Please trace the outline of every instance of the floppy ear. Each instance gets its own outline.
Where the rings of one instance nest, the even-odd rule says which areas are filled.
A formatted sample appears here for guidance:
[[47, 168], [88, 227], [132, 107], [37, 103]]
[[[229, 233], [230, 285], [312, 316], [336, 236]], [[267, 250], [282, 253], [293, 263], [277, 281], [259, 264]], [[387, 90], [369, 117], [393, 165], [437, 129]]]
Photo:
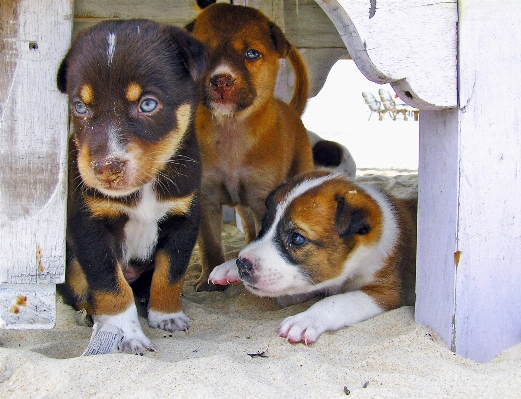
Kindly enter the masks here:
[[185, 30], [177, 27], [170, 26], [168, 27], [170, 36], [177, 45], [181, 56], [186, 67], [195, 82], [201, 77], [208, 63], [208, 52], [205, 45], [196, 39], [192, 34]]
[[355, 234], [362, 235], [369, 233], [370, 227], [364, 210], [353, 208], [348, 204], [343, 196], [338, 195], [334, 198], [337, 203], [337, 208], [335, 220], [335, 226], [340, 237], [344, 238]]
[[68, 54], [67, 54], [61, 63], [57, 73], [57, 86], [61, 93], [66, 93], [67, 85], [67, 79], [66, 79], [68, 67]]
[[280, 57], [280, 58], [284, 58], [288, 55], [291, 45], [285, 37], [283, 33], [278, 26], [270, 22], [269, 25], [270, 36], [276, 50]]

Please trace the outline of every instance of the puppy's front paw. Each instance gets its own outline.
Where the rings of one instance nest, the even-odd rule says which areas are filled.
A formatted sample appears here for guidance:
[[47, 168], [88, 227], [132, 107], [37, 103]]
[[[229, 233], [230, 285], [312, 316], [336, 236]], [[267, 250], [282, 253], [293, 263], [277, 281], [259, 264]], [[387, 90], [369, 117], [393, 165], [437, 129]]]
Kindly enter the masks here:
[[[137, 312], [134, 303], [125, 311], [116, 315], [98, 315], [93, 317], [95, 322], [93, 329], [93, 336], [88, 349], [95, 344], [96, 348], [88, 354], [96, 354], [107, 353], [111, 351], [111, 340], [118, 338], [117, 349], [122, 352], [142, 355], [148, 351], [156, 351], [149, 338], [145, 336], [142, 330], [137, 316]], [[109, 332], [113, 333], [107, 335]]]
[[307, 345], [315, 342], [318, 338], [326, 329], [324, 323], [320, 321], [320, 319], [307, 312], [303, 312], [296, 315], [288, 317], [281, 322], [278, 327], [279, 336], [287, 339], [287, 341], [294, 343], [302, 342]]
[[158, 312], [150, 309], [148, 313], [148, 317], [149, 327], [156, 328], [172, 332], [175, 331], [188, 331], [190, 319], [185, 315], [183, 311], [178, 312], [174, 313], [166, 313]]
[[122, 352], [133, 354], [142, 355], [148, 351], [155, 352], [155, 349], [150, 341], [141, 331], [137, 334], [127, 334], [123, 336], [123, 338], [117, 348]]
[[203, 292], [224, 291], [226, 288], [226, 286], [211, 283], [208, 275], [203, 274], [194, 284], [196, 292]]
[[219, 285], [237, 284], [241, 282], [236, 264], [236, 259], [232, 259], [214, 268], [209, 277], [209, 281], [214, 284]]

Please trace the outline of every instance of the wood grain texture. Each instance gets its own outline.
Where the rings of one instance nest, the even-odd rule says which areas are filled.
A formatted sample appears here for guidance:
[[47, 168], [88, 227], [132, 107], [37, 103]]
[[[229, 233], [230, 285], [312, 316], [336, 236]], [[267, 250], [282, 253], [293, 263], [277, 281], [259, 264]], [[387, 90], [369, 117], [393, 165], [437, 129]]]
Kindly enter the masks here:
[[368, 79], [378, 83], [390, 83], [403, 100], [412, 106], [422, 109], [443, 109], [455, 107], [457, 103], [457, 0], [384, 0], [377, 0], [374, 15], [370, 18], [371, 1], [367, 0], [317, 0], [317, 2], [331, 18], [346, 46], [349, 53], [361, 71]]
[[155, 20], [157, 22], [184, 26], [196, 17], [198, 12], [195, 0], [178, 0], [174, 1], [154, 0], [145, 1], [139, 0], [74, 0], [74, 29], [73, 34], [75, 35], [81, 30], [91, 26], [106, 19], [120, 19], [143, 18]]
[[[69, 45], [72, 22], [71, 2], [65, 0], [51, 2], [26, 0], [17, 2], [0, 0], [2, 22], [0, 56], [2, 60], [0, 86], [0, 251], [0, 284], [56, 283], [64, 280], [65, 242], [66, 151], [68, 115], [66, 98], [57, 90], [55, 80], [57, 68]], [[8, 289], [2, 286], [4, 293]]]
[[68, 1], [50, 3], [27, 1], [17, 3], [14, 18], [8, 22], [13, 28], [3, 32], [5, 42], [10, 43], [10, 49], [2, 49], [2, 58], [6, 60], [7, 84], [2, 84], [1, 100], [2, 108], [0, 131], [0, 187], [0, 252], [4, 260], [0, 267], [0, 283], [21, 283], [63, 281], [65, 228], [65, 177], [67, 130], [67, 99], [56, 89], [55, 76], [59, 63], [69, 44], [71, 21], [70, 5]]

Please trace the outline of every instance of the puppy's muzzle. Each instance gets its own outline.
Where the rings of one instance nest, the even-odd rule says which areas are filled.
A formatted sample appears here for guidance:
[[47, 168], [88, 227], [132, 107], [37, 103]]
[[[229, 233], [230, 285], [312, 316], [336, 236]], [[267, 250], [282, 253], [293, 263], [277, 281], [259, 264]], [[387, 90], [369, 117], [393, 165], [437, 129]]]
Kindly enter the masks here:
[[126, 161], [116, 158], [107, 158], [97, 161], [92, 161], [90, 164], [93, 171], [97, 179], [104, 182], [108, 183], [112, 183], [116, 182], [122, 178], [124, 174], [126, 165]]
[[235, 80], [233, 76], [228, 74], [219, 74], [211, 77], [210, 80], [210, 85], [213, 90], [223, 99], [229, 97], [233, 89], [235, 84]]
[[253, 273], [253, 264], [249, 260], [245, 258], [239, 257], [236, 262], [237, 267], [240, 278], [244, 281], [245, 280], [251, 281], [251, 280]]

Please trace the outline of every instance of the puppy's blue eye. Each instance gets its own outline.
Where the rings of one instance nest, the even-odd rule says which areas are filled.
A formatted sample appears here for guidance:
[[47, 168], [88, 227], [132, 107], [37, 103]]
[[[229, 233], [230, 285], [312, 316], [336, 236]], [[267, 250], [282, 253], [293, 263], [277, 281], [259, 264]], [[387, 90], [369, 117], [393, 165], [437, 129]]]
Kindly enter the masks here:
[[304, 236], [296, 232], [293, 232], [290, 238], [290, 242], [293, 247], [301, 247], [305, 245], [308, 241]]
[[245, 58], [249, 60], [253, 60], [258, 58], [260, 57], [260, 53], [257, 50], [253, 49], [248, 49], [245, 54]]
[[87, 113], [87, 109], [84, 103], [80, 101], [78, 101], [74, 103], [74, 109], [77, 114], [84, 115]]
[[147, 98], [143, 100], [140, 105], [140, 111], [145, 113], [149, 113], [154, 111], [157, 107], [158, 106], [158, 102], [156, 100], [149, 98]]

